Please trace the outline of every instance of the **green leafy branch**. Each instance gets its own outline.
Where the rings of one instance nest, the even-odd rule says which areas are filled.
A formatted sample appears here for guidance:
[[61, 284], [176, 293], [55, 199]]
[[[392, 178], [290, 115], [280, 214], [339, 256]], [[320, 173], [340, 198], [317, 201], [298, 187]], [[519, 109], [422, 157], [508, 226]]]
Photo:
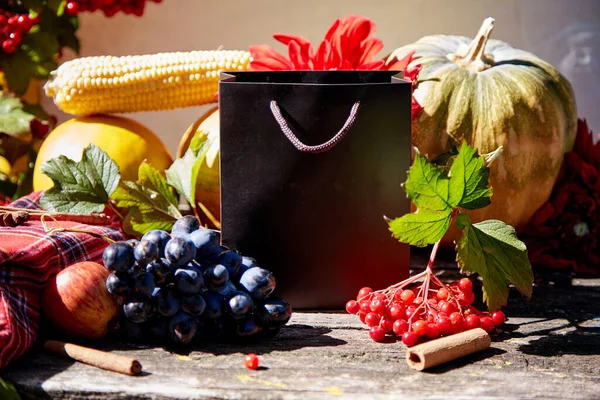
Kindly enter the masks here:
[[192, 140], [188, 149], [182, 158], [178, 158], [166, 172], [166, 179], [161, 172], [145, 162], [139, 166], [137, 181], [122, 181], [117, 164], [101, 149], [92, 144], [85, 148], [80, 161], [75, 161], [63, 156], [49, 160], [42, 167], [42, 171], [52, 179], [55, 186], [44, 192], [40, 200], [40, 206], [46, 210], [81, 214], [100, 213], [108, 206], [119, 217], [123, 220], [123, 228], [125, 232], [134, 235], [140, 235], [154, 229], [170, 230], [174, 222], [181, 217], [177, 193], [181, 194], [191, 205], [195, 204], [195, 187], [199, 169], [206, 156], [210, 143], [204, 133], [199, 130]]
[[463, 234], [456, 242], [457, 260], [462, 271], [478, 273], [483, 279], [484, 298], [490, 310], [497, 310], [507, 302], [509, 282], [513, 284], [523, 295], [530, 297], [532, 293], [533, 273], [528, 259], [526, 246], [517, 237], [514, 228], [499, 220], [490, 220], [472, 224], [465, 210], [473, 210], [485, 207], [491, 203], [492, 189], [489, 185], [489, 171], [488, 164], [500, 154], [501, 149], [488, 155], [484, 158], [477, 155], [476, 151], [464, 142], [460, 148], [437, 158], [432, 163], [417, 152], [404, 186], [407, 193], [417, 207], [416, 212], [388, 221], [390, 230], [399, 241], [420, 247], [435, 244], [427, 268], [431, 270], [441, 240], [454, 222]]

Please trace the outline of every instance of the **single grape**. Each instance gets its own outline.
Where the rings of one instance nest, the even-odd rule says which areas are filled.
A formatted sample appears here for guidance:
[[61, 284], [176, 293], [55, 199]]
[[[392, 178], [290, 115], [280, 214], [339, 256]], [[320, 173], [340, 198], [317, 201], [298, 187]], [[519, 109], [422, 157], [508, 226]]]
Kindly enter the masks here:
[[121, 241], [113, 243], [106, 247], [103, 253], [103, 262], [105, 267], [113, 271], [125, 271], [132, 267], [134, 263], [133, 248], [126, 242]]
[[351, 300], [346, 303], [346, 311], [350, 314], [356, 315], [360, 310], [360, 304], [355, 300]]
[[246, 293], [238, 290], [235, 294], [228, 298], [227, 302], [228, 310], [235, 318], [239, 318], [247, 315], [251, 311], [254, 306], [254, 303], [251, 297]]
[[236, 287], [231, 281], [227, 281], [227, 282], [216, 290], [218, 293], [226, 297], [230, 297], [231, 296], [239, 290]]
[[181, 306], [182, 310], [192, 315], [197, 316], [201, 315], [204, 311], [206, 307], [206, 303], [202, 295], [198, 294], [194, 294], [192, 295], [188, 295], [183, 297], [181, 301]]
[[135, 278], [135, 292], [145, 297], [150, 297], [152, 294], [155, 288], [154, 276], [151, 274], [144, 271], [138, 274]]
[[209, 267], [206, 271], [204, 275], [208, 285], [212, 287], [218, 288], [225, 284], [229, 279], [229, 275], [228, 271], [226, 267], [220, 264], [216, 264]]
[[402, 341], [406, 346], [411, 347], [415, 345], [418, 341], [418, 337], [415, 333], [410, 331], [407, 331], [402, 334]]
[[167, 243], [165, 249], [165, 257], [173, 266], [180, 267], [184, 266], [190, 262], [194, 258], [196, 254], [196, 249], [192, 241], [185, 238], [179, 237], [172, 237]]
[[134, 258], [140, 266], [146, 267], [149, 263], [158, 259], [159, 257], [159, 249], [157, 245], [153, 242], [147, 240], [143, 240], [137, 243], [133, 249]]
[[491, 318], [492, 318], [494, 325], [496, 326], [500, 325], [504, 323], [506, 319], [505, 314], [501, 311], [497, 311], [493, 313]]
[[480, 319], [477, 315], [473, 314], [469, 314], [464, 320], [464, 325], [466, 330], [470, 330], [479, 327], [480, 323]]
[[168, 322], [167, 320], [160, 318], [162, 319], [153, 320], [148, 322], [147, 332], [149, 339], [158, 343], [164, 343], [167, 338], [167, 334]]
[[385, 333], [383, 329], [379, 326], [372, 326], [369, 331], [369, 335], [374, 341], [378, 342], [382, 341], [385, 337]]
[[263, 299], [272, 293], [276, 285], [276, 280], [272, 273], [264, 269], [258, 267], [249, 269], [240, 277], [240, 287], [247, 291], [254, 299]]
[[198, 324], [196, 319], [191, 315], [184, 312], [179, 312], [170, 318], [167, 330], [169, 338], [177, 344], [187, 344], [191, 342], [195, 335], [198, 329]]
[[240, 276], [247, 270], [251, 268], [258, 267], [257, 261], [253, 258], [252, 257], [242, 256], [242, 260], [239, 271], [238, 272], [238, 276]]
[[176, 269], [174, 277], [174, 285], [177, 290], [182, 293], [187, 294], [194, 294], [199, 293], [204, 286], [204, 281], [202, 275], [197, 272], [197, 271], [185, 269]]
[[133, 276], [127, 271], [123, 272], [115, 272], [111, 272], [106, 281], [106, 285], [108, 292], [114, 296], [128, 296], [133, 290], [135, 283]]
[[239, 253], [230, 250], [222, 253], [218, 256], [215, 262], [217, 264], [223, 265], [227, 270], [229, 274], [229, 278], [232, 279], [236, 277], [239, 271], [240, 267], [242, 263], [242, 257]]
[[408, 331], [409, 327], [408, 323], [406, 320], [402, 319], [397, 319], [399, 320], [394, 321], [393, 325], [393, 329], [392, 327], [394, 333], [399, 336], [403, 334]]
[[171, 235], [175, 237], [176, 236], [184, 237], [199, 229], [200, 229], [200, 222], [195, 216], [191, 215], [187, 215], [178, 219], [174, 224], [171, 231]]
[[165, 257], [165, 249], [166, 245], [171, 238], [171, 237], [166, 231], [162, 230], [152, 230], [143, 235], [141, 239], [142, 241], [145, 240], [149, 241], [153, 243], [158, 246], [159, 252], [159, 257]]
[[161, 288], [159, 287], [154, 290], [152, 294], [152, 301], [156, 309], [157, 313], [163, 316], [167, 317], [171, 316], [175, 314], [179, 311], [180, 307], [180, 302], [171, 290], [167, 288]]
[[251, 370], [255, 370], [258, 369], [259, 365], [259, 360], [255, 353], [251, 353], [246, 355], [244, 359], [244, 363], [245, 367]]
[[128, 320], [134, 323], [143, 323], [147, 320], [151, 313], [150, 307], [148, 303], [143, 301], [137, 300], [132, 300], [123, 304], [123, 310], [124, 314]]
[[262, 331], [263, 327], [259, 324], [253, 319], [249, 319], [244, 321], [237, 326], [236, 332], [238, 336], [243, 337], [252, 336]]
[[124, 332], [126, 340], [134, 342], [139, 342], [143, 340], [144, 333], [142, 324], [132, 322], [126, 319], [121, 322], [121, 328], [122, 332]]
[[273, 297], [267, 299], [261, 304], [257, 306], [259, 319], [260, 319], [266, 327], [277, 327], [285, 325], [290, 320], [292, 313], [292, 309], [289, 303], [282, 299]]
[[371, 327], [379, 325], [381, 319], [381, 315], [371, 312], [365, 316], [365, 322], [367, 326]]
[[458, 286], [462, 292], [471, 292], [472, 290], [472, 283], [470, 279], [468, 278], [463, 278], [458, 281]]
[[161, 259], [150, 262], [146, 268], [147, 272], [153, 275], [156, 285], [162, 285], [168, 282], [173, 278], [174, 272], [170, 265], [166, 259]]
[[220, 237], [217, 231], [206, 229], [199, 229], [190, 234], [189, 238], [193, 243], [196, 248], [196, 259], [200, 262], [204, 260], [212, 260], [218, 256], [220, 252]]
[[202, 295], [206, 303], [206, 308], [204, 312], [204, 316], [214, 319], [221, 317], [222, 313], [222, 305], [224, 301], [224, 297], [216, 292], [208, 291]]

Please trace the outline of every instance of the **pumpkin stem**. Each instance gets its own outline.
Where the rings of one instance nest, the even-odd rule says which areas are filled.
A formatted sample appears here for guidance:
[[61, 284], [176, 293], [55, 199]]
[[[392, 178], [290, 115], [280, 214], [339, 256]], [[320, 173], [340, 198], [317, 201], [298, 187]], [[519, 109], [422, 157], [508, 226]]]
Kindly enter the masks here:
[[485, 55], [484, 52], [486, 44], [493, 29], [495, 20], [492, 18], [486, 18], [483, 22], [478, 33], [475, 38], [466, 49], [466, 51], [462, 51], [460, 50], [447, 56], [449, 60], [473, 72], [480, 72], [491, 67], [493, 63], [493, 59], [490, 57]]

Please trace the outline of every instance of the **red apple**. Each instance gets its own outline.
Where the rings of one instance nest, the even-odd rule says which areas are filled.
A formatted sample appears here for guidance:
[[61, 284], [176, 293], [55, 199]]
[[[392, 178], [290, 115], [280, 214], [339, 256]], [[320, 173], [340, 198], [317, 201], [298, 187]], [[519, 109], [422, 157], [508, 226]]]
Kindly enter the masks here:
[[106, 280], [110, 272], [103, 265], [93, 262], [81, 262], [70, 266], [60, 272], [48, 281], [44, 289], [42, 300], [42, 309], [45, 315], [56, 328], [72, 337], [101, 338], [107, 333], [109, 323], [117, 314], [119, 310], [118, 303], [106, 288]]

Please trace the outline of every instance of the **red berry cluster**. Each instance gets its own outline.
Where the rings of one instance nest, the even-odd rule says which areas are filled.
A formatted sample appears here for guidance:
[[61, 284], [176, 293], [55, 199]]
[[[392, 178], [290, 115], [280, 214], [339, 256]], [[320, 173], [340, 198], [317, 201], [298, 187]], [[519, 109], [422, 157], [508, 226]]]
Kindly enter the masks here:
[[[442, 336], [446, 336], [479, 327], [489, 332], [505, 321], [505, 315], [501, 310], [493, 313], [482, 312], [471, 305], [474, 300], [471, 282], [467, 277], [448, 285], [443, 284], [435, 275], [423, 273], [379, 292], [367, 287], [360, 289], [356, 300], [347, 301], [346, 310], [351, 314], [359, 315], [360, 321], [370, 327], [369, 334], [374, 341], [382, 341], [387, 334], [400, 336], [406, 346], [413, 346], [422, 338], [434, 339]], [[412, 284], [415, 280], [424, 276], [426, 281], [416, 285]]]
[[23, 35], [30, 31], [33, 26], [39, 23], [39, 17], [32, 18], [29, 14], [17, 14], [0, 10], [0, 39], [2, 43], [2, 51], [7, 54], [11, 54], [15, 52], [21, 43], [23, 38]]
[[[66, 13], [69, 15], [74, 16], [83, 11], [94, 12], [100, 10], [108, 17], [113, 17], [117, 12], [122, 12], [126, 14], [132, 14], [138, 16], [143, 16], [146, 0], [72, 0], [67, 2], [66, 7]], [[149, 0], [159, 4], [163, 0]]]

